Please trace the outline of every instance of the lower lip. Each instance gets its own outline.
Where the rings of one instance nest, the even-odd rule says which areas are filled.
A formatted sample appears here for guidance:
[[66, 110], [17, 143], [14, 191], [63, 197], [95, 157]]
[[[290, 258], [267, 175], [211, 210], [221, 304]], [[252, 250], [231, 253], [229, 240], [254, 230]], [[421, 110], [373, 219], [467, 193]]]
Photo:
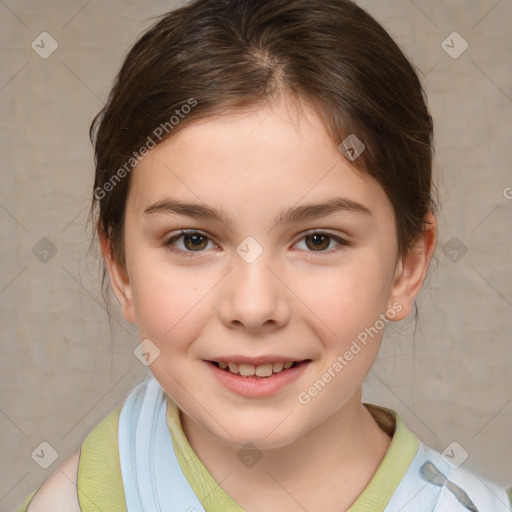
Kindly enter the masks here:
[[227, 388], [233, 392], [247, 397], [256, 398], [271, 396], [298, 378], [305, 369], [309, 361], [303, 361], [291, 368], [287, 369], [268, 377], [243, 376], [222, 370], [212, 363], [206, 362], [211, 369], [215, 377]]

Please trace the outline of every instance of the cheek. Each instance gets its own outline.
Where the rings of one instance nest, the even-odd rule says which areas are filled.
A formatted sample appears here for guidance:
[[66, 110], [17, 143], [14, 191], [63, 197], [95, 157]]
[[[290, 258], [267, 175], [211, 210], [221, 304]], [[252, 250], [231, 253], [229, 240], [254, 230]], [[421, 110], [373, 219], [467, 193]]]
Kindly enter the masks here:
[[337, 339], [342, 343], [348, 342], [366, 328], [373, 325], [381, 313], [385, 313], [390, 289], [389, 285], [391, 277], [389, 269], [385, 268], [376, 254], [366, 254], [360, 253], [352, 262], [346, 261], [338, 266], [312, 276], [297, 281], [301, 283], [297, 294], [321, 322], [329, 338]]
[[201, 317], [204, 321], [205, 315], [201, 305], [202, 299], [212, 286], [196, 273], [175, 267], [166, 269], [164, 265], [152, 265], [139, 266], [135, 274], [136, 278], [132, 280], [132, 288], [133, 298], [139, 332], [141, 337], [152, 339], [158, 345], [164, 347], [172, 339], [174, 347], [178, 339], [194, 339], [201, 329]]

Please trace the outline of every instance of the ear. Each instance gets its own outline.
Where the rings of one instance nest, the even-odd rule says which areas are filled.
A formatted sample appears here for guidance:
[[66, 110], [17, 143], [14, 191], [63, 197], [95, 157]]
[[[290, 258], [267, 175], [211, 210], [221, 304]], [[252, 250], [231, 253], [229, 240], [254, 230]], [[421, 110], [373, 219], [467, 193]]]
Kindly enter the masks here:
[[408, 253], [399, 260], [397, 264], [393, 283], [389, 299], [388, 308], [397, 303], [402, 306], [395, 316], [389, 320], [398, 321], [407, 317], [411, 311], [416, 297], [420, 291], [425, 280], [429, 265], [435, 249], [437, 240], [437, 222], [435, 216], [430, 212], [425, 219], [424, 229], [420, 236]]
[[121, 264], [115, 261], [112, 252], [111, 242], [109, 238], [102, 229], [98, 229], [98, 236], [100, 241], [101, 251], [107, 267], [113, 291], [121, 307], [123, 316], [127, 322], [136, 324], [136, 317], [133, 304], [132, 293], [127, 271]]

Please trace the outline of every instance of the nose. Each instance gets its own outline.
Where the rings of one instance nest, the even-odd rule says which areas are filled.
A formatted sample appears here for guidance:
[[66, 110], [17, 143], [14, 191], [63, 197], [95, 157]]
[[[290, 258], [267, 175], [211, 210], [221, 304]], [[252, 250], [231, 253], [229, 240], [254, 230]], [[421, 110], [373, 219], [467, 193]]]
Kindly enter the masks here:
[[279, 271], [279, 267], [264, 251], [254, 262], [248, 262], [235, 253], [233, 260], [233, 268], [224, 281], [219, 308], [219, 313], [221, 320], [227, 327], [253, 331], [271, 330], [281, 328], [289, 321], [290, 313], [289, 301], [291, 294], [284, 283]]

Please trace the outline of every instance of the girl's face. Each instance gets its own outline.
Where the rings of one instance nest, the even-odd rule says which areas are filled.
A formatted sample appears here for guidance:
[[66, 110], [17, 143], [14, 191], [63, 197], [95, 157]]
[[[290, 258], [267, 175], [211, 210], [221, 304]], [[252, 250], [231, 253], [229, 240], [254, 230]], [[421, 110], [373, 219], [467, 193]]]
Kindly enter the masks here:
[[[132, 173], [125, 219], [126, 271], [109, 261], [112, 282], [127, 321], [136, 322], [146, 350], [154, 360], [149, 368], [165, 390], [185, 413], [184, 421], [235, 447], [250, 442], [262, 448], [285, 446], [326, 422], [344, 417], [361, 407], [360, 387], [377, 354], [386, 322], [405, 318], [422, 283], [428, 259], [421, 243], [415, 256], [398, 261], [394, 209], [380, 185], [370, 177], [355, 172], [343, 154], [329, 138], [319, 118], [306, 106], [300, 116], [286, 103], [253, 111], [209, 118], [184, 129], [148, 153]], [[246, 377], [221, 368], [228, 364], [233, 371], [263, 375]], [[299, 363], [288, 369], [282, 366], [287, 362]]]

